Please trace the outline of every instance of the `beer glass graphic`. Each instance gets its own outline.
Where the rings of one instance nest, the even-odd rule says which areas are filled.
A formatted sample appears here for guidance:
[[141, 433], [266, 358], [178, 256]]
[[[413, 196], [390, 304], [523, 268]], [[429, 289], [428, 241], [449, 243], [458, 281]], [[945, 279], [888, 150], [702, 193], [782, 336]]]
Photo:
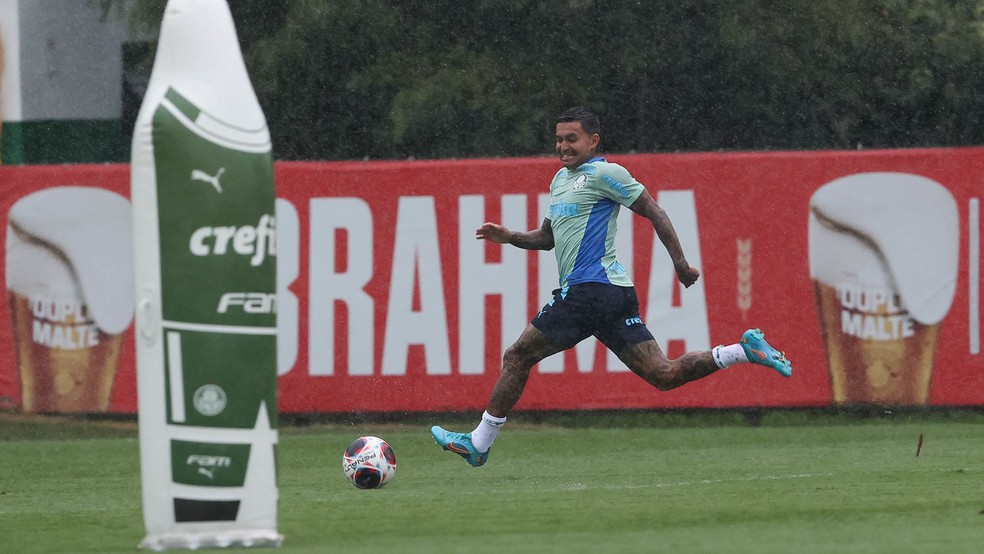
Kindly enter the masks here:
[[819, 188], [811, 197], [808, 229], [810, 267], [835, 404], [920, 405], [927, 402], [939, 327], [952, 303], [956, 285], [959, 244], [959, 224], [956, 203], [947, 188], [925, 177], [902, 173], [861, 173], [838, 179]]
[[133, 292], [130, 206], [127, 199], [106, 189], [70, 186], [48, 188], [26, 196], [16, 202], [9, 212], [6, 239], [6, 284], [11, 313], [20, 384], [22, 410], [27, 413], [79, 413], [102, 412], [108, 409], [122, 342], [122, 334], [129, 325], [133, 314]]

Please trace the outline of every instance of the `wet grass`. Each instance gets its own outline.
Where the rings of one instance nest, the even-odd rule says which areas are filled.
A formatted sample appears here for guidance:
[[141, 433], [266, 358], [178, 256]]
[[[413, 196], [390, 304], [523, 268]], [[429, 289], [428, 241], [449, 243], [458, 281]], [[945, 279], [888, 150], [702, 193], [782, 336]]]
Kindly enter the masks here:
[[[404, 423], [391, 418], [321, 421], [281, 428], [279, 529], [286, 537], [280, 552], [757, 552], [977, 552], [984, 539], [984, 440], [977, 412], [865, 414], [777, 412], [752, 419], [740, 413], [687, 414], [520, 414], [506, 426], [486, 466], [475, 470], [434, 445], [427, 430], [431, 417]], [[10, 552], [133, 552], [143, 536], [138, 447], [134, 422], [63, 418], [4, 417], [0, 422], [0, 536]], [[385, 490], [363, 491], [350, 486], [341, 473], [340, 456], [348, 442], [362, 434], [382, 435], [393, 445], [400, 463], [396, 478]], [[920, 433], [925, 437], [919, 457], [915, 451]]]

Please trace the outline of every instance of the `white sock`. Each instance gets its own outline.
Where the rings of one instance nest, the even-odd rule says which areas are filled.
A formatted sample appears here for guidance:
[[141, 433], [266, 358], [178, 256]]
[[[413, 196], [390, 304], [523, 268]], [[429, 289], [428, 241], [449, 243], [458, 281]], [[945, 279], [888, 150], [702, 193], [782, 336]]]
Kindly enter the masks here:
[[507, 418], [499, 418], [491, 415], [485, 411], [479, 424], [471, 433], [472, 445], [480, 452], [485, 452], [491, 447], [500, 429], [505, 422]]
[[738, 343], [726, 346], [717, 345], [712, 350], [712, 355], [715, 362], [722, 369], [736, 363], [746, 363], [749, 361], [742, 346]]

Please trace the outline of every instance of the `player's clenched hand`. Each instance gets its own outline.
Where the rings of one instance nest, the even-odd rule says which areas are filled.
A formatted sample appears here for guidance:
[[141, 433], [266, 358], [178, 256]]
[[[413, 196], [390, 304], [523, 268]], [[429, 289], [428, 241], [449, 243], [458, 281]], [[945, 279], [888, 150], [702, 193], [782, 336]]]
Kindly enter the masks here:
[[692, 265], [687, 264], [685, 267], [680, 267], [676, 268], [677, 275], [679, 282], [687, 288], [696, 282], [700, 275], [700, 271]]
[[490, 222], [486, 222], [476, 230], [475, 235], [476, 239], [483, 239], [502, 244], [508, 243], [511, 236], [512, 236], [512, 232], [503, 226]]

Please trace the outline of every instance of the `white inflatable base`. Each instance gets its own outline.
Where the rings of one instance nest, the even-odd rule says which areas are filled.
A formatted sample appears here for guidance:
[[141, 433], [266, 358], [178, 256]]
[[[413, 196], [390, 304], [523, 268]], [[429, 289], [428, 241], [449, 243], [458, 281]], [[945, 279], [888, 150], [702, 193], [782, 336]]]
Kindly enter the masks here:
[[183, 533], [161, 534], [148, 536], [139, 544], [139, 548], [147, 550], [160, 551], [175, 549], [195, 550], [209, 548], [221, 548], [236, 547], [253, 548], [280, 547], [284, 537], [274, 530], [242, 530], [238, 531], [191, 533]]

